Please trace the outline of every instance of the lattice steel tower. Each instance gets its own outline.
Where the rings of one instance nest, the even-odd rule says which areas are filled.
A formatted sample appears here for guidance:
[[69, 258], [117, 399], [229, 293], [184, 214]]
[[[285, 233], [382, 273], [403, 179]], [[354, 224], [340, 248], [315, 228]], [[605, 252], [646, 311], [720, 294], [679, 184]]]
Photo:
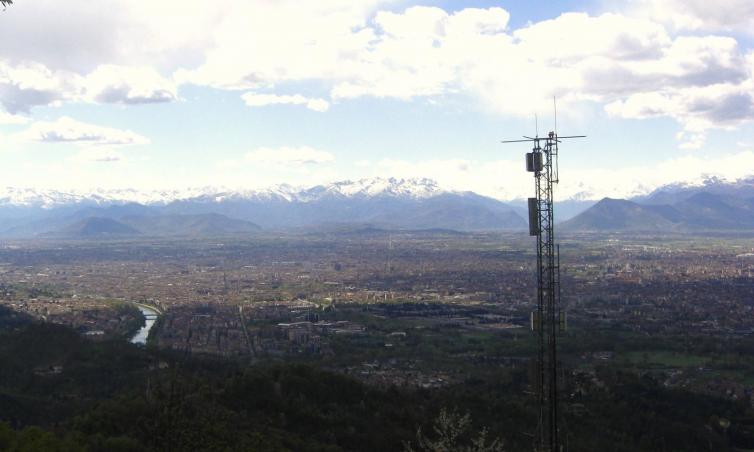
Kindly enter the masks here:
[[531, 314], [531, 328], [536, 334], [538, 342], [538, 353], [536, 363], [535, 391], [539, 405], [538, 429], [535, 438], [535, 449], [539, 452], [558, 452], [562, 451], [559, 426], [559, 414], [557, 336], [565, 330], [566, 320], [560, 306], [560, 280], [559, 247], [555, 242], [553, 200], [553, 186], [558, 183], [558, 145], [562, 139], [586, 137], [584, 136], [567, 136], [559, 137], [555, 131], [550, 131], [546, 137], [526, 137], [522, 140], [509, 140], [502, 143], [529, 142], [533, 144], [532, 151], [526, 154], [526, 170], [534, 173], [536, 197], [528, 198], [529, 226], [530, 235], [537, 237], [537, 308]]

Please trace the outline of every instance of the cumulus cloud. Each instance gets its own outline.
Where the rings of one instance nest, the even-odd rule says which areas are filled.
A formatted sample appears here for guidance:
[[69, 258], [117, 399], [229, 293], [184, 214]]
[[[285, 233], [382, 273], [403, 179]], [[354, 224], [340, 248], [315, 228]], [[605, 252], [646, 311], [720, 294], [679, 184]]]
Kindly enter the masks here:
[[[701, 147], [709, 128], [734, 128], [754, 118], [751, 106], [754, 60], [733, 37], [703, 34], [754, 29], [754, 7], [749, 0], [726, 0], [721, 2], [668, 0], [634, 0], [624, 11], [597, 15], [570, 13], [515, 29], [509, 27], [510, 14], [503, 8], [466, 8], [454, 11], [420, 6], [382, 11], [382, 0], [324, 0], [313, 2], [282, 0], [274, 2], [171, 0], [156, 2], [102, 0], [97, 9], [82, 0], [63, 2], [41, 0], [7, 12], [7, 22], [0, 31], [0, 103], [8, 113], [25, 112], [36, 106], [71, 101], [129, 104], [176, 100], [177, 85], [188, 83], [224, 89], [251, 90], [242, 97], [249, 106], [280, 104], [302, 105], [315, 111], [328, 110], [329, 101], [371, 97], [409, 100], [424, 98], [438, 104], [451, 95], [471, 99], [483, 109], [507, 115], [530, 116], [533, 112], [549, 110], [552, 97], [557, 96], [564, 112], [592, 103], [606, 107], [608, 115], [630, 118], [670, 117], [678, 121], [682, 147]], [[325, 92], [314, 96], [259, 94], [300, 82], [313, 82]]]
[[177, 89], [173, 81], [161, 76], [154, 68], [144, 67], [126, 67], [111, 65], [101, 65], [85, 77], [84, 84], [87, 98], [100, 103], [139, 104], [167, 102], [177, 100]]
[[324, 112], [328, 110], [330, 105], [326, 100], [319, 98], [307, 98], [300, 94], [292, 95], [285, 95], [263, 94], [252, 92], [247, 92], [241, 96], [247, 106], [254, 107], [261, 107], [271, 105], [302, 105], [311, 110], [319, 112]]
[[145, 144], [150, 143], [148, 139], [131, 131], [99, 126], [78, 121], [68, 117], [62, 117], [54, 121], [37, 121], [25, 130], [15, 135], [16, 140], [30, 142], [53, 143], [73, 143], [83, 145], [107, 145], [116, 146]]
[[279, 82], [305, 80], [330, 80], [342, 71], [349, 71], [348, 67], [342, 65], [366, 48], [373, 36], [372, 30], [365, 26], [371, 10], [378, 5], [387, 2], [379, 0], [323, 0], [315, 2], [303, 2], [292, 0], [283, 0], [274, 2], [229, 1], [224, 3], [221, 17], [216, 26], [210, 30], [211, 44], [207, 47], [203, 63], [194, 69], [177, 71], [176, 78], [181, 81], [220, 88], [239, 89], [254, 89]]
[[[729, 128], [754, 118], [746, 103], [751, 87], [753, 65], [733, 37], [677, 35], [662, 22], [645, 15], [567, 13], [550, 20], [533, 23], [516, 30], [508, 29], [509, 13], [501, 8], [466, 8], [452, 13], [436, 7], [411, 7], [399, 12], [378, 11], [370, 22], [352, 10], [320, 11], [314, 23], [300, 27], [300, 15], [317, 6], [308, 6], [302, 11], [293, 11], [284, 6], [264, 10], [265, 15], [238, 14], [221, 25], [203, 64], [196, 69], [178, 73], [181, 80], [223, 88], [255, 88], [296, 81], [319, 80], [330, 86], [330, 98], [344, 100], [367, 96], [408, 100], [419, 98], [437, 99], [458, 94], [474, 97], [483, 108], [509, 115], [524, 116], [549, 109], [554, 95], [566, 111], [580, 102], [595, 102], [608, 106], [608, 113], [617, 117], [671, 117], [679, 122], [683, 135], [682, 147], [701, 146], [709, 128]], [[255, 103], [304, 103], [303, 97], [258, 97]], [[272, 26], [279, 14], [291, 20]], [[286, 35], [285, 42], [269, 46], [280, 35]], [[663, 99], [660, 105], [644, 102]]]
[[152, 68], [105, 65], [100, 66], [90, 73], [83, 76], [73, 72], [62, 70], [54, 71], [39, 63], [26, 63], [13, 64], [5, 60], [0, 60], [0, 106], [10, 113], [27, 113], [33, 108], [39, 106], [58, 105], [64, 102], [86, 102], [132, 104], [164, 102], [177, 100], [177, 87], [171, 80], [162, 76]]
[[[554, 86], [560, 85], [566, 93], [565, 100], [588, 100], [602, 103], [610, 116], [629, 118], [672, 117], [682, 126], [681, 147], [696, 148], [704, 144], [705, 132], [712, 128], [732, 128], [754, 118], [754, 114], [747, 104], [752, 85], [751, 56], [744, 53], [734, 38], [717, 36], [682, 36], [671, 38], [659, 25], [633, 19], [629, 20], [612, 14], [579, 20], [610, 23], [610, 31], [594, 34], [603, 37], [594, 41], [613, 41], [618, 47], [604, 46], [600, 52], [596, 43], [587, 54], [576, 54], [577, 59], [568, 62], [567, 58], [545, 61], [544, 70], [555, 64], [567, 64], [571, 73], [570, 84], [555, 80]], [[576, 21], [571, 24], [571, 33], [578, 36], [580, 30], [588, 29], [587, 24]], [[555, 20], [572, 21], [565, 15]], [[540, 27], [542, 22], [529, 28]], [[628, 28], [633, 34], [625, 33]]]
[[27, 113], [33, 106], [48, 105], [76, 98], [80, 91], [81, 78], [75, 74], [59, 71], [53, 71], [41, 64], [27, 62], [16, 64], [12, 64], [5, 60], [0, 59], [0, 104], [4, 109], [12, 114], [22, 112]]
[[[640, 119], [664, 116], [673, 118], [681, 124], [682, 130], [677, 135], [683, 149], [698, 149], [704, 145], [707, 130], [715, 128], [731, 130], [754, 119], [754, 80], [745, 77], [741, 81], [701, 83], [690, 85], [671, 84], [651, 90], [626, 95], [607, 104], [605, 109], [609, 115], [624, 118]], [[746, 68], [746, 63], [739, 59], [734, 63]]]
[[318, 164], [333, 162], [336, 158], [329, 152], [319, 150], [306, 146], [301, 147], [259, 148], [251, 151], [244, 156], [244, 162], [279, 165], [293, 165]]

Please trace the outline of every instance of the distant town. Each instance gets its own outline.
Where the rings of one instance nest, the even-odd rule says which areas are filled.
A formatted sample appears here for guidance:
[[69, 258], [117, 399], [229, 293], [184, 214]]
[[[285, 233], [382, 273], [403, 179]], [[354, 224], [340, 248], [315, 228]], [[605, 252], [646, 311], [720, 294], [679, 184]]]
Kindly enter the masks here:
[[[521, 234], [472, 234], [376, 232], [342, 237], [327, 235], [270, 236], [247, 241], [205, 241], [111, 242], [75, 246], [42, 242], [22, 246], [9, 245], [0, 250], [2, 305], [45, 321], [69, 325], [92, 340], [134, 332], [143, 322], [133, 302], [154, 306], [162, 313], [149, 335], [149, 345], [191, 355], [213, 355], [256, 362], [282, 360], [320, 363], [324, 367], [378, 385], [437, 387], [463, 381], [470, 373], [505, 366], [521, 368], [531, 357], [530, 314], [534, 307], [535, 278], [530, 238]], [[630, 236], [615, 234], [589, 240], [579, 235], [565, 236], [562, 245], [564, 299], [567, 323], [563, 336], [564, 357], [584, 376], [597, 364], [612, 361], [661, 378], [663, 384], [754, 403], [754, 368], [734, 350], [737, 339], [754, 336], [754, 284], [754, 242], [747, 239]], [[706, 343], [714, 349], [697, 350]], [[653, 338], [649, 349], [644, 338]]]

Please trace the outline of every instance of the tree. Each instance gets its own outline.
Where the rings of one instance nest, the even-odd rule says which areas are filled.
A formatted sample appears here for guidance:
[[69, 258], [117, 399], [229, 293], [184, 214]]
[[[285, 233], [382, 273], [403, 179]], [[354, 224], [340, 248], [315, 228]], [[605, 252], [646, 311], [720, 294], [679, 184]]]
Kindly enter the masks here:
[[442, 409], [439, 415], [433, 423], [434, 439], [422, 433], [420, 428], [417, 433], [418, 450], [414, 449], [410, 443], [404, 443], [404, 452], [416, 452], [420, 451], [431, 452], [504, 452], [503, 443], [497, 438], [488, 444], [487, 430], [483, 429], [475, 436], [470, 436], [471, 418], [469, 414], [461, 415], [455, 411], [449, 411]]

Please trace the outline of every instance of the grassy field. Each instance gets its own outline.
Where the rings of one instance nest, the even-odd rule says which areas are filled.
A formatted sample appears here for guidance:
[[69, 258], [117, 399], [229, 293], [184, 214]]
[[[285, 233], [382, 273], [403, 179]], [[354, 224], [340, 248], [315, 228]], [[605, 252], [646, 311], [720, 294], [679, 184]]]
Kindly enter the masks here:
[[712, 361], [711, 357], [667, 351], [648, 351], [646, 352], [634, 351], [619, 354], [619, 358], [627, 361], [633, 365], [651, 368], [653, 367], [674, 368], [703, 367]]

